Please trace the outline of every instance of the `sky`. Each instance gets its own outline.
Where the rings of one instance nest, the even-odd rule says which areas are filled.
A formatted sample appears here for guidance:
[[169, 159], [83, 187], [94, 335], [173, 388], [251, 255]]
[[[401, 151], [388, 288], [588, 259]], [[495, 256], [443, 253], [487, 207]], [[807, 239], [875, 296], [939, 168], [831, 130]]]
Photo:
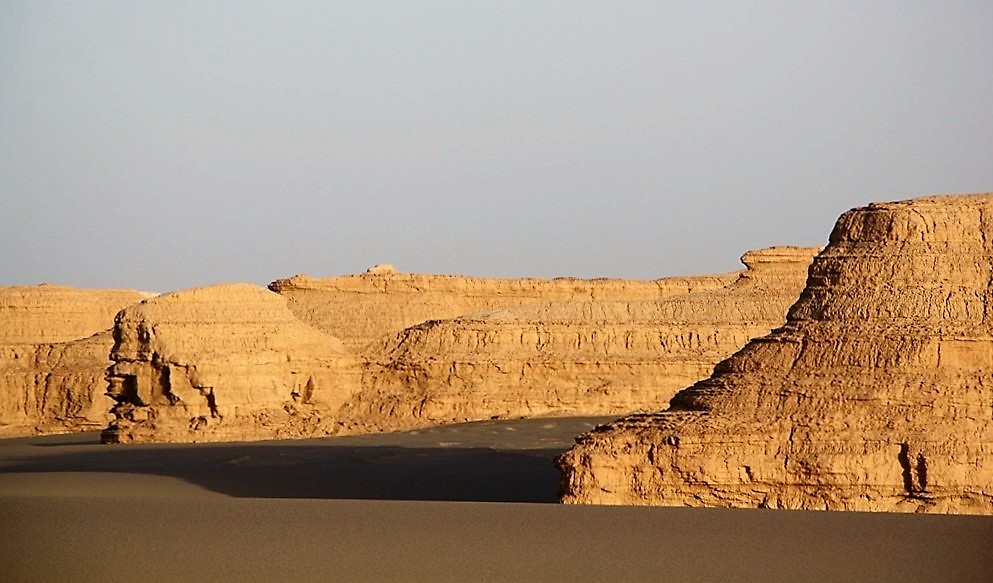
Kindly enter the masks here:
[[0, 1], [0, 285], [41, 283], [164, 291], [222, 282], [264, 283], [303, 272], [318, 277], [361, 272], [374, 263], [393, 263], [400, 271], [500, 277], [649, 277], [734, 271], [744, 250], [774, 245], [823, 245], [839, 213], [868, 203], [938, 193], [993, 191], [993, 3], [987, 0], [798, 2], [530, 1], [109, 1]]

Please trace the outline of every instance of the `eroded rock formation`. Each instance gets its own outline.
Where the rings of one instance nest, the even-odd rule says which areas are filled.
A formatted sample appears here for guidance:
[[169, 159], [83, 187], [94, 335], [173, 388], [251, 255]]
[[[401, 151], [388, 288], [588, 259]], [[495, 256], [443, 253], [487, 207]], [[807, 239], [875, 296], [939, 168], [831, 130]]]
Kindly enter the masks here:
[[741, 259], [748, 269], [741, 272], [725, 286], [658, 298], [659, 289], [687, 289], [684, 283], [674, 286], [662, 279], [650, 293], [631, 284], [632, 298], [625, 298], [617, 284], [599, 300], [584, 290], [579, 299], [537, 302], [445, 320], [431, 320], [404, 330], [386, 342], [377, 358], [383, 367], [370, 369], [364, 390], [347, 405], [346, 418], [392, 428], [493, 418], [546, 415], [600, 415], [660, 409], [678, 389], [709, 375], [714, 365], [752, 339], [783, 323], [787, 309], [797, 298], [805, 280], [808, 266], [817, 249], [780, 247], [746, 253]]
[[813, 261], [805, 290], [790, 311], [785, 326], [751, 343], [716, 367], [712, 376], [675, 395], [667, 412], [629, 416], [579, 437], [575, 446], [560, 458], [564, 502], [890, 511], [993, 513], [993, 194], [937, 197], [871, 205], [847, 212], [838, 220], [827, 247]]
[[0, 287], [0, 435], [64, 432], [106, 426], [112, 401], [104, 395], [106, 388], [105, 372], [109, 363], [108, 354], [113, 343], [110, 331], [117, 311], [150, 295], [135, 291], [117, 290], [90, 290], [45, 284], [34, 286]]
[[287, 308], [285, 299], [260, 287], [235, 283], [168, 293], [123, 310], [117, 317], [109, 378], [115, 418], [102, 436], [106, 442], [243, 440], [328, 434], [335, 431], [334, 414], [359, 386], [362, 366], [337, 340], [300, 322]]
[[[376, 266], [366, 274], [317, 282], [296, 278], [271, 285], [280, 295], [247, 285], [214, 286], [164, 295], [124, 310], [117, 317], [110, 378], [115, 419], [104, 434], [106, 441], [197, 441], [257, 439], [389, 430], [490, 418], [547, 415], [597, 415], [658, 408], [676, 389], [707, 375], [716, 361], [782, 322], [786, 309], [798, 294], [814, 249], [774, 248], [744, 255], [747, 269], [735, 274], [642, 281], [606, 280], [504, 280], [399, 274], [390, 266]], [[447, 320], [430, 319], [400, 330], [409, 319], [503, 304], [508, 307]], [[354, 352], [326, 331], [339, 328], [350, 335]], [[293, 308], [315, 326], [297, 320]]]

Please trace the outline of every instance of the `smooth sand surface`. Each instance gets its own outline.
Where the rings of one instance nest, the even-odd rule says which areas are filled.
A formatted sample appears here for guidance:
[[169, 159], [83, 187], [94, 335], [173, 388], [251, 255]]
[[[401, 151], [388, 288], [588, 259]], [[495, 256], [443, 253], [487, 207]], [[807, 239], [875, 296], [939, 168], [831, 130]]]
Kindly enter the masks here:
[[118, 580], [553, 581], [993, 581], [993, 517], [705, 509], [566, 506], [555, 504], [559, 477], [550, 460], [599, 419], [540, 419], [476, 423], [404, 433], [303, 440], [226, 444], [104, 446], [95, 433], [0, 440], [0, 581]]

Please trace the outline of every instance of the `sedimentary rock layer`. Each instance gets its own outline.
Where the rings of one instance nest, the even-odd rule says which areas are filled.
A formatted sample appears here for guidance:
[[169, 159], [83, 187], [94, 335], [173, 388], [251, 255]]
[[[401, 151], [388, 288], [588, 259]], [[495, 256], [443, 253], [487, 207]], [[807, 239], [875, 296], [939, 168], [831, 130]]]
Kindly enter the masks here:
[[[543, 301], [446, 320], [431, 320], [407, 329], [385, 343], [383, 351], [375, 357], [382, 366], [369, 368], [364, 390], [349, 403], [345, 416], [352, 421], [394, 428], [492, 418], [545, 415], [600, 415], [660, 409], [678, 389], [709, 375], [715, 364], [751, 340], [782, 324], [787, 310], [796, 299], [805, 281], [807, 268], [817, 249], [780, 247], [746, 253], [741, 259], [747, 268], [725, 287], [658, 298], [635, 286], [624, 288], [615, 282], [606, 299], [594, 299], [584, 292], [581, 300]], [[624, 289], [632, 289], [632, 298], [623, 299]]]
[[362, 364], [347, 353], [341, 342], [300, 322], [287, 308], [285, 299], [264, 289], [244, 284], [205, 287], [166, 294], [123, 310], [116, 318], [109, 391], [115, 400], [114, 420], [103, 434], [106, 442], [159, 441], [212, 441], [296, 437], [334, 432], [334, 414], [359, 386]]
[[90, 290], [44, 284], [36, 286], [0, 287], [0, 435], [64, 432], [106, 426], [112, 401], [104, 395], [106, 389], [105, 372], [109, 363], [108, 354], [113, 343], [110, 333], [115, 314], [122, 308], [139, 301], [150, 294], [125, 290]]
[[318, 279], [302, 275], [273, 282], [268, 288], [287, 298], [290, 309], [304, 322], [342, 340], [349, 349], [358, 353], [377, 352], [383, 341], [407, 328], [432, 320], [450, 319], [469, 314], [513, 307], [537, 302], [578, 301], [592, 302], [653, 300], [685, 293], [723, 288], [737, 280], [738, 273], [710, 276], [665, 278], [657, 280], [584, 279], [560, 278], [550, 280], [533, 278], [509, 279], [398, 273], [389, 266], [376, 266], [364, 274]]
[[565, 502], [890, 511], [993, 513], [993, 204], [993, 194], [937, 197], [871, 205], [850, 211], [839, 218], [825, 250], [813, 261], [805, 290], [790, 311], [785, 326], [751, 343], [716, 367], [712, 376], [675, 395], [667, 412], [629, 416], [578, 438], [576, 445], [559, 459]]

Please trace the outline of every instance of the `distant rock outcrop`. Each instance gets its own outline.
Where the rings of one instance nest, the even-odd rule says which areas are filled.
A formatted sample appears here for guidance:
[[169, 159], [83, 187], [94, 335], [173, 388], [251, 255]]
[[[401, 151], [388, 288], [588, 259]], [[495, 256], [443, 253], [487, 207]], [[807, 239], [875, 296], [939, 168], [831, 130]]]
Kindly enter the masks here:
[[67, 432], [106, 426], [112, 401], [104, 395], [106, 388], [105, 372], [109, 363], [108, 354], [113, 343], [110, 331], [116, 313], [122, 308], [135, 303], [151, 294], [124, 290], [91, 290], [44, 284], [35, 286], [0, 287], [0, 435]]
[[[747, 267], [724, 287], [660, 297], [659, 289], [687, 289], [684, 278], [677, 287], [655, 281], [651, 294], [631, 283], [625, 288], [613, 281], [609, 294], [598, 289], [595, 282], [573, 283], [590, 287], [575, 299], [536, 302], [445, 320], [431, 320], [404, 330], [384, 343], [383, 351], [374, 357], [383, 367], [370, 369], [363, 391], [355, 396], [343, 413], [349, 420], [392, 428], [494, 418], [547, 415], [600, 415], [660, 409], [678, 389], [709, 375], [715, 364], [751, 340], [782, 324], [788, 307], [797, 299], [816, 249], [779, 247], [746, 253], [741, 259]], [[703, 281], [721, 281], [720, 276]]]
[[610, 301], [632, 302], [658, 299], [686, 293], [724, 288], [739, 278], [737, 273], [709, 276], [667, 278], [655, 280], [590, 279], [560, 278], [550, 280], [534, 278], [507, 279], [400, 273], [380, 265], [372, 268], [364, 274], [317, 279], [302, 275], [272, 282], [268, 288], [287, 298], [289, 307], [303, 322], [340, 339], [355, 353], [379, 353], [384, 340], [408, 328], [428, 321], [452, 319], [463, 315], [515, 307], [538, 302], [581, 301], [605, 302]]
[[287, 308], [285, 299], [265, 289], [245, 284], [211, 286], [166, 294], [125, 309], [117, 316], [109, 377], [115, 419], [102, 435], [106, 442], [159, 441], [226, 441], [322, 435], [335, 432], [335, 413], [359, 387], [362, 365], [346, 351], [340, 341], [300, 322]]
[[558, 462], [563, 475], [563, 501], [574, 503], [636, 504], [928, 512], [993, 513], [993, 223], [993, 194], [930, 197], [900, 202], [874, 204], [845, 213], [836, 224], [828, 246], [813, 261], [806, 287], [783, 327], [753, 342], [717, 366], [712, 376], [675, 395], [667, 412], [629, 416], [585, 434]]

